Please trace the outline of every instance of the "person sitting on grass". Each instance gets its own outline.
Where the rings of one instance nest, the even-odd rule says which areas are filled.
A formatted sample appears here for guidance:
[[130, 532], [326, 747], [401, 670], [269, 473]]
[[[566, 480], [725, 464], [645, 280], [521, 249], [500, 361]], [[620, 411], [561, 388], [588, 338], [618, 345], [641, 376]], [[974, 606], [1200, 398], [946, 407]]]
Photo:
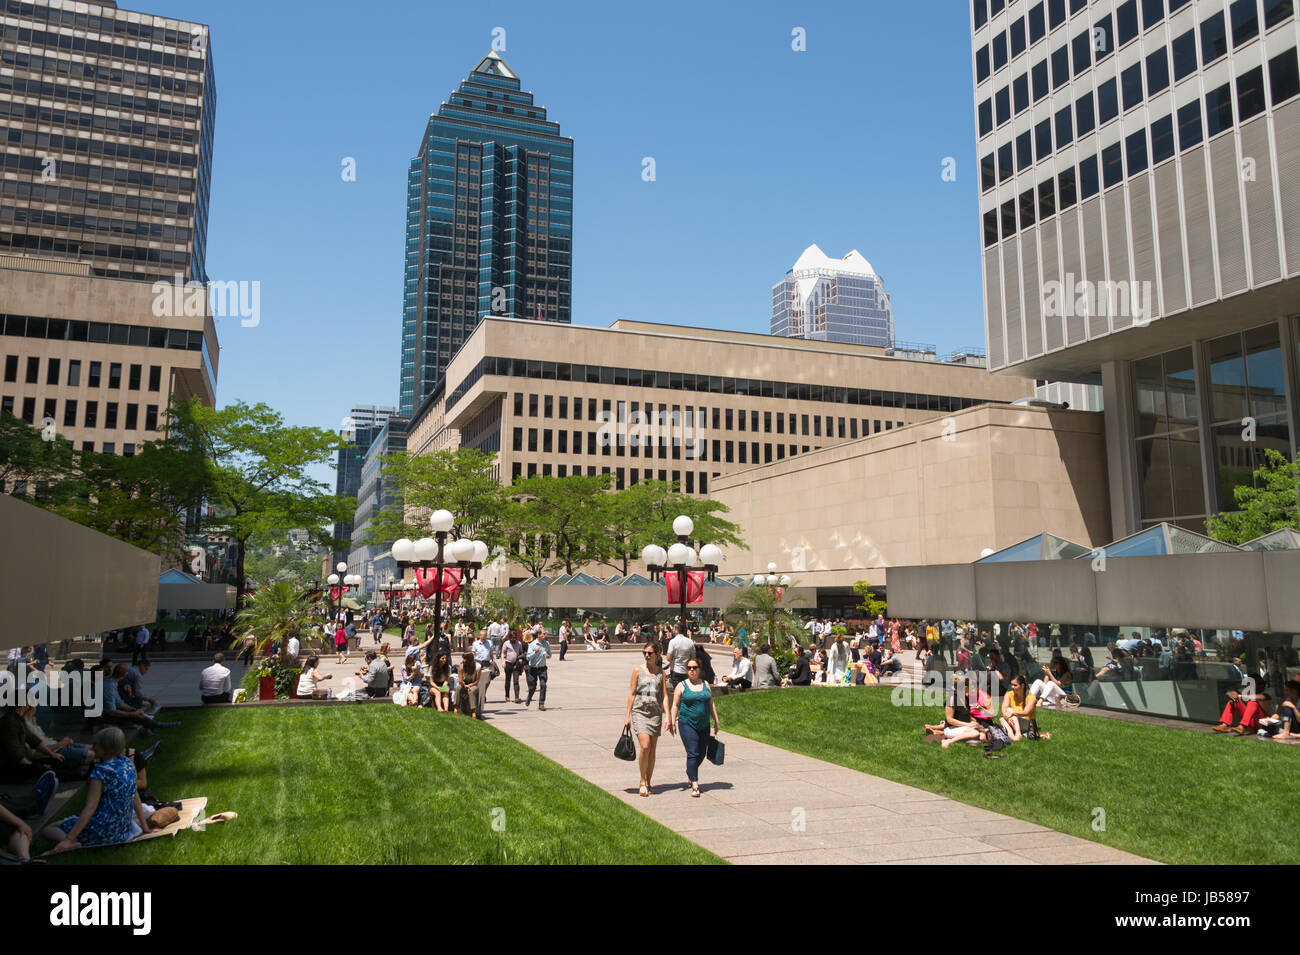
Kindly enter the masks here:
[[1260, 727], [1261, 720], [1269, 715], [1268, 705], [1268, 694], [1263, 693], [1248, 699], [1239, 689], [1232, 689], [1226, 692], [1227, 703], [1218, 724], [1212, 730], [1222, 734], [1233, 733], [1240, 735], [1255, 734]]
[[111, 726], [100, 730], [93, 737], [92, 744], [99, 762], [90, 774], [85, 805], [79, 816], [66, 818], [46, 828], [43, 835], [55, 843], [52, 854], [86, 846], [112, 845], [130, 841], [133, 816], [144, 833], [151, 830], [138, 794], [136, 771], [131, 759], [125, 755], [126, 743], [121, 729]]
[[810, 686], [812, 681], [811, 671], [808, 654], [804, 648], [796, 646], [796, 658], [794, 663], [789, 669], [788, 674], [783, 684], [784, 687], [799, 686]]
[[298, 699], [329, 699], [329, 691], [320, 686], [325, 680], [332, 679], [333, 674], [322, 675], [317, 668], [320, 662], [318, 655], [312, 654], [306, 660], [300, 676], [296, 695]]
[[946, 704], [943, 722], [936, 724], [927, 724], [924, 728], [927, 735], [937, 734], [942, 736], [941, 747], [945, 749], [955, 742], [965, 741], [975, 743], [984, 739], [987, 730], [973, 718], [966, 682], [959, 677], [954, 679], [952, 692], [949, 696]]
[[[1071, 693], [1049, 666], [1041, 665], [1041, 678], [1034, 680], [1028, 691], [1038, 700], [1039, 705], [1049, 709], [1079, 705], [1079, 697]], [[1064, 671], [1066, 680], [1070, 677], [1067, 666]]]
[[57, 781], [53, 772], [45, 772], [37, 781], [30, 792], [19, 797], [6, 799], [0, 803], [0, 848], [14, 856], [22, 863], [30, 863], [30, 847], [33, 831], [24, 819], [43, 816], [57, 786]]
[[103, 709], [99, 719], [110, 724], [132, 723], [140, 726], [140, 736], [151, 736], [158, 728], [170, 728], [180, 726], [180, 721], [165, 722], [156, 720], [143, 712], [124, 703], [117, 688], [118, 681], [124, 677], [127, 667], [123, 664], [119, 664], [113, 669], [111, 679], [106, 671], [103, 686]]
[[1261, 721], [1260, 733], [1280, 742], [1294, 742], [1300, 739], [1300, 680], [1293, 679], [1285, 684], [1285, 697], [1279, 707], [1276, 716]]
[[1017, 675], [1011, 679], [1010, 688], [1003, 700], [1000, 724], [1013, 743], [1023, 738], [1033, 740], [1040, 739], [1050, 739], [1050, 734], [1038, 732], [1036, 718], [1037, 698], [1028, 689], [1024, 677]]

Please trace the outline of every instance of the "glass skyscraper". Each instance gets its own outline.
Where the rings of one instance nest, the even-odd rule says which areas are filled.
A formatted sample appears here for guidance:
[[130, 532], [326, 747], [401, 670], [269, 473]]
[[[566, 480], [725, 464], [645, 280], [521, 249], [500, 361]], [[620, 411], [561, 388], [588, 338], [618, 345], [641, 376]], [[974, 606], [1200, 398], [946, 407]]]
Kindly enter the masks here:
[[409, 166], [399, 413], [409, 417], [443, 377], [448, 363], [485, 314], [564, 323], [571, 322], [571, 284], [573, 144], [547, 116], [503, 59], [493, 51], [484, 57], [429, 121], [419, 150]]
[[814, 243], [804, 251], [784, 279], [772, 287], [771, 333], [775, 335], [849, 344], [862, 344], [890, 348], [894, 342], [894, 324], [890, 297], [868, 261], [855, 249], [839, 260], [830, 258]]
[[0, 125], [9, 135], [0, 159], [0, 252], [74, 260], [94, 275], [155, 281], [181, 274], [185, 280], [207, 282], [204, 264], [214, 127], [215, 89], [208, 26], [167, 17], [118, 9], [110, 2], [89, 4], [67, 0], [0, 0]]

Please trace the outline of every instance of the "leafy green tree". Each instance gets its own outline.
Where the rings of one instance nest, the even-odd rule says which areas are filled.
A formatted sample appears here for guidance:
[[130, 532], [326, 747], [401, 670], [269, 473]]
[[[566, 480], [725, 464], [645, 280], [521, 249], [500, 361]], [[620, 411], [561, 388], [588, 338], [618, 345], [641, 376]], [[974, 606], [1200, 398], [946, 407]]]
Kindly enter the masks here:
[[504, 542], [503, 549], [508, 558], [526, 569], [531, 577], [543, 576], [553, 565], [553, 545], [544, 528], [540, 513], [526, 501], [509, 499], [506, 504], [501, 525]]
[[319, 581], [323, 552], [306, 550], [286, 541], [262, 542], [254, 540], [250, 542], [250, 551], [246, 560], [246, 572], [250, 580], [258, 584], [281, 580], [302, 585], [306, 585]]
[[680, 492], [673, 483], [660, 481], [645, 481], [608, 494], [604, 500], [602, 520], [609, 545], [597, 560], [624, 575], [628, 573], [633, 563], [639, 560], [641, 548], [652, 543], [666, 546], [676, 540], [672, 525], [676, 517], [683, 514], [692, 518], [695, 524], [692, 539], [705, 543], [712, 543], [721, 547], [734, 546], [745, 549], [739, 526], [722, 517], [729, 509], [719, 502], [698, 499]]
[[40, 492], [34, 503], [43, 506], [79, 490], [66, 482], [76, 475], [76, 454], [70, 441], [56, 435], [48, 434], [11, 414], [0, 414], [0, 488], [12, 494], [17, 489]]
[[1227, 543], [1240, 544], [1276, 530], [1287, 528], [1300, 529], [1300, 462], [1292, 462], [1276, 449], [1267, 449], [1265, 463], [1254, 472], [1254, 485], [1238, 485], [1232, 491], [1238, 510], [1211, 515], [1207, 520], [1207, 530], [1210, 536]]
[[858, 607], [865, 612], [868, 617], [873, 619], [878, 616], [886, 613], [886, 600], [878, 596], [866, 581], [858, 581], [853, 584], [855, 593], [862, 599]]
[[382, 456], [381, 467], [384, 480], [391, 482], [397, 490], [397, 502], [381, 510], [372, 521], [371, 532], [366, 543], [385, 546], [400, 538], [417, 539], [430, 536], [428, 517], [436, 509], [450, 510], [454, 518], [450, 539], [463, 537], [482, 540], [491, 548], [505, 544], [501, 526], [507, 507], [505, 490], [494, 473], [494, 456], [474, 449], [461, 448], [417, 455], [406, 452], [396, 452]]
[[312, 466], [331, 463], [331, 455], [338, 449], [340, 438], [330, 431], [309, 427], [286, 425], [281, 415], [264, 404], [249, 405], [241, 401], [221, 409], [190, 405], [185, 412], [192, 417], [196, 439], [207, 458], [211, 482], [210, 498], [219, 511], [207, 522], [210, 529], [226, 534], [237, 542], [237, 609], [242, 607], [246, 557], [250, 540], [278, 537], [292, 529], [305, 528], [316, 542], [331, 550], [347, 544], [334, 539], [323, 526], [349, 519], [355, 511], [355, 499], [335, 497], [328, 486], [310, 476]]
[[522, 527], [525, 537], [548, 541], [554, 558], [546, 564], [571, 575], [584, 563], [598, 561], [608, 552], [610, 542], [606, 527], [604, 502], [610, 480], [610, 474], [572, 475], [563, 477], [535, 476], [518, 480], [508, 491], [512, 499], [522, 505], [522, 512], [527, 515]]

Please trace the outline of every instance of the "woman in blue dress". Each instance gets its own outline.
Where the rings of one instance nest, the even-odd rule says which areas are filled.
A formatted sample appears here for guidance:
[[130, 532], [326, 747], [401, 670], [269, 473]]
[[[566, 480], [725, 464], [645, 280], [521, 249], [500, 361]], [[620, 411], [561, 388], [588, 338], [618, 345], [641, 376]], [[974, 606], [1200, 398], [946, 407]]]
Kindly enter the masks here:
[[56, 844], [51, 852], [60, 852], [84, 846], [111, 845], [130, 841], [133, 816], [143, 831], [148, 832], [150, 828], [137, 792], [137, 776], [132, 760], [125, 755], [126, 746], [123, 731], [116, 727], [107, 727], [97, 732], [91, 741], [98, 763], [90, 774], [85, 805], [79, 816], [66, 818], [46, 828], [44, 835]]

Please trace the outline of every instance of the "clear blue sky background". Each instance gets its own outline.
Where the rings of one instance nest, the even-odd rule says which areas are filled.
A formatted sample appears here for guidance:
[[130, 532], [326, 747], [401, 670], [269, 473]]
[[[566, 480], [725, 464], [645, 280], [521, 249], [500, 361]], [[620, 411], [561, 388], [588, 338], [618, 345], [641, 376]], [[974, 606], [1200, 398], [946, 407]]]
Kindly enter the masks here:
[[[969, 29], [966, 0], [609, 4], [605, 3], [275, 2], [236, 0], [124, 0], [122, 5], [211, 24], [217, 87], [216, 137], [207, 265], [212, 279], [261, 281], [261, 324], [253, 329], [222, 320], [218, 402], [266, 401], [293, 423], [335, 428], [352, 403], [397, 403], [406, 172], [428, 118], [490, 48], [493, 27], [506, 28], [506, 60], [575, 145], [574, 323], [604, 325], [621, 318], [767, 332], [771, 289], [812, 241], [836, 257], [856, 247], [870, 260], [892, 294], [898, 339], [934, 343], [941, 351], [983, 343]], [[356, 158], [357, 182], [341, 180], [342, 158]], [[644, 156], [657, 160], [657, 182], [640, 178]], [[806, 29], [807, 52], [791, 50], [793, 27]], [[943, 157], [956, 158], [957, 181], [941, 180]]]

